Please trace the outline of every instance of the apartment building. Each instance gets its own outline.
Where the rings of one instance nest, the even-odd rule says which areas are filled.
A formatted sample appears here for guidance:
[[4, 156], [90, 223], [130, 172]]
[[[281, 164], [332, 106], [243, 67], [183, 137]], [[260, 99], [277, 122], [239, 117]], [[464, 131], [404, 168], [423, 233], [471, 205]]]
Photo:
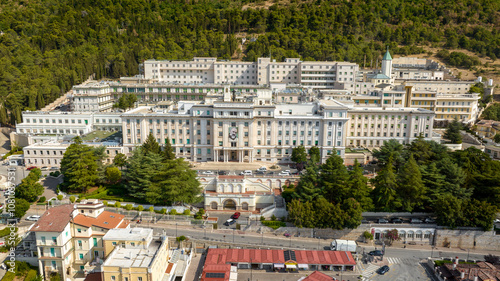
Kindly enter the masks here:
[[[114, 232], [111, 234], [115, 237], [111, 238], [112, 243], [116, 241], [117, 245], [111, 245], [115, 248], [110, 252], [102, 266], [101, 277], [101, 281], [162, 281], [165, 276], [168, 277], [164, 280], [169, 280], [167, 272], [169, 256], [168, 241], [166, 237], [163, 237], [159, 240], [147, 240], [147, 237], [139, 237], [133, 230], [130, 232]], [[131, 240], [125, 237], [116, 237], [117, 236], [130, 236], [135, 237]], [[128, 243], [125, 242], [118, 244], [118, 241], [127, 241]], [[139, 231], [144, 232], [144, 230]]]
[[258, 58], [256, 62], [245, 62], [217, 61], [216, 58], [204, 58], [196, 57], [189, 61], [164, 61], [148, 60], [144, 62], [144, 78], [151, 79], [161, 82], [185, 84], [183, 83], [206, 83], [242, 85], [264, 85], [269, 86], [276, 83], [293, 84], [300, 84], [306, 87], [319, 88], [326, 88], [333, 87], [335, 83], [354, 83], [359, 68], [357, 64], [346, 62], [304, 62], [297, 58], [286, 58], [284, 62], [277, 62], [268, 58]]
[[101, 240], [106, 231], [112, 228], [127, 228], [129, 224], [122, 215], [105, 212], [103, 204], [95, 201], [86, 201], [79, 204], [67, 204], [51, 208], [45, 212], [37, 222], [31, 227], [29, 231], [34, 233], [37, 249], [38, 264], [40, 273], [44, 278], [49, 278], [52, 273], [59, 273], [63, 280], [73, 276], [73, 274], [79, 271], [83, 272], [86, 264], [95, 259], [104, 255], [103, 245]]
[[496, 134], [500, 134], [500, 121], [488, 120], [482, 120], [477, 123], [476, 124], [476, 131], [479, 136], [484, 138], [488, 138], [492, 139]]

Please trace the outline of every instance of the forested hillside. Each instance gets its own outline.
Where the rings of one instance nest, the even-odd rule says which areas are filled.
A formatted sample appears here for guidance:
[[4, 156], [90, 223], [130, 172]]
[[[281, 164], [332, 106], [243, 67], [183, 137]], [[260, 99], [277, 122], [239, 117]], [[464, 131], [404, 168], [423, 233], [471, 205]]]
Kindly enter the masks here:
[[228, 59], [238, 54], [241, 34], [258, 39], [245, 45], [243, 60], [250, 60], [271, 54], [276, 60], [299, 56], [306, 60], [341, 60], [362, 63], [375, 62], [387, 45], [397, 54], [411, 54], [424, 52], [418, 45], [428, 45], [445, 48], [463, 48], [494, 59], [500, 56], [500, 2], [495, 0], [444, 0], [384, 1], [362, 0], [275, 1], [267, 6], [263, 2], [218, 0], [211, 1], [107, 0], [6, 0], [0, 2], [0, 122], [13, 124], [20, 121], [21, 110], [41, 108], [94, 72], [98, 79], [105, 76], [113, 78], [137, 73], [139, 63], [145, 59], [190, 59], [194, 56], [213, 56]]

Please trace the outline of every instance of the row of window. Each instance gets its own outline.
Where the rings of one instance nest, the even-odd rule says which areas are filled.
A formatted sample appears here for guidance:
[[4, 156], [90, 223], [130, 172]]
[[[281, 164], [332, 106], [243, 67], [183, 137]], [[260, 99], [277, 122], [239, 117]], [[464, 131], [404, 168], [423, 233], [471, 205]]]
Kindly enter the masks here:
[[[52, 123], [53, 124], [59, 123], [60, 124], [69, 124], [69, 123], [73, 124], [78, 123], [78, 124], [82, 124], [82, 120], [86, 125], [88, 124], [88, 120], [86, 119], [64, 119], [64, 121], [63, 123], [63, 119], [45, 119], [45, 121], [44, 123], [44, 119], [38, 119], [38, 123], [44, 124], [42, 123], [48, 124]], [[27, 123], [37, 123], [37, 119], [36, 118], [30, 119], [31, 118], [26, 118], [25, 121]], [[58, 120], [57, 122], [55, 121]]]

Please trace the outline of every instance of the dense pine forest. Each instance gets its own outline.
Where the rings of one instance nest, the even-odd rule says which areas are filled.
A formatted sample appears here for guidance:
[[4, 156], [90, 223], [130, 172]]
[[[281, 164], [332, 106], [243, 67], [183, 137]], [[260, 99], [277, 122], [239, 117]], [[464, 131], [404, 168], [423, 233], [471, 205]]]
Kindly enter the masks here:
[[[5, 0], [0, 3], [0, 123], [13, 124], [21, 121], [21, 111], [39, 109], [95, 72], [97, 78], [116, 77], [138, 74], [138, 64], [147, 59], [190, 59], [194, 56], [212, 56], [225, 59], [237, 58], [252, 61], [258, 57], [271, 55], [278, 60], [288, 57], [300, 57], [305, 60], [336, 60], [356, 62], [362, 65], [366, 62], [374, 63], [388, 45], [395, 54], [414, 54], [424, 52], [423, 45], [450, 49], [461, 48], [492, 59], [500, 58], [500, 2], [495, 0], [398, 0], [384, 1], [362, 0], [275, 1], [271, 2], [253, 1], [203, 0], [199, 1], [149, 0]], [[247, 40], [242, 50], [240, 46], [242, 37], [255, 40]]]

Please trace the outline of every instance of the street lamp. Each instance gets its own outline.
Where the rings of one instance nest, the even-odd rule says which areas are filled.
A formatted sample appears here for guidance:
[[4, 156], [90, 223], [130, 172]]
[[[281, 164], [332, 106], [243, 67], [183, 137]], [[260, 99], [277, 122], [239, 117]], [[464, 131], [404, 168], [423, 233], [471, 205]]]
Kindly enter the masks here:
[[176, 237], [178, 237], [177, 234], [177, 228], [178, 224], [176, 222]]
[[261, 239], [261, 243], [263, 246], [263, 230], [261, 230], [261, 235], [262, 233]]
[[235, 238], [234, 233], [235, 235], [235, 229], [233, 229], [233, 243], [235, 243]]

